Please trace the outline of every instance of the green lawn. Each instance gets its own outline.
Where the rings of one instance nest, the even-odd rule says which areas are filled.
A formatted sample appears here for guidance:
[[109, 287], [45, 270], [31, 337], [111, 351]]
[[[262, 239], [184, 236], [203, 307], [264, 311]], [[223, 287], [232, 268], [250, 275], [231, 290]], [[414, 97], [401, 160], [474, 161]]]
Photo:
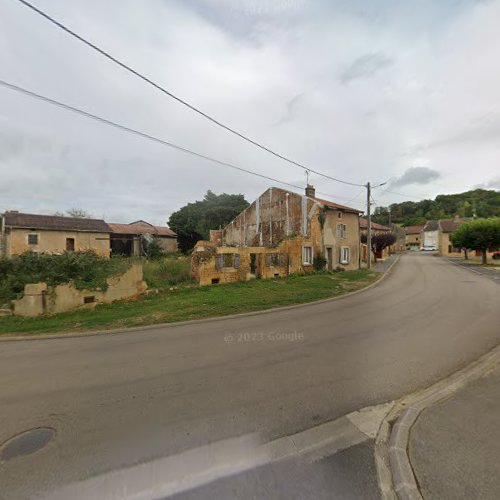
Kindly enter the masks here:
[[92, 310], [83, 310], [36, 318], [6, 317], [0, 318], [0, 335], [11, 334], [33, 334], [97, 330], [138, 326], [160, 323], [166, 323], [268, 309], [275, 307], [307, 302], [336, 296], [365, 287], [379, 278], [381, 274], [362, 270], [327, 274], [316, 274], [305, 276], [294, 276], [284, 279], [256, 280], [231, 284], [202, 287], [192, 286], [181, 286], [175, 290], [147, 296], [135, 301], [124, 301], [106, 305], [100, 305]]

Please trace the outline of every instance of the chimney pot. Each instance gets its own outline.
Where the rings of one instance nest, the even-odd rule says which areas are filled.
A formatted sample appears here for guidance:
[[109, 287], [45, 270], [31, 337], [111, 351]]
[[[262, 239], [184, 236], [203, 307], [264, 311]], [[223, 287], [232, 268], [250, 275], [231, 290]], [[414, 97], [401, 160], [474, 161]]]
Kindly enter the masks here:
[[315, 198], [315, 189], [313, 185], [307, 184], [306, 188], [305, 189], [305, 195], [312, 198]]

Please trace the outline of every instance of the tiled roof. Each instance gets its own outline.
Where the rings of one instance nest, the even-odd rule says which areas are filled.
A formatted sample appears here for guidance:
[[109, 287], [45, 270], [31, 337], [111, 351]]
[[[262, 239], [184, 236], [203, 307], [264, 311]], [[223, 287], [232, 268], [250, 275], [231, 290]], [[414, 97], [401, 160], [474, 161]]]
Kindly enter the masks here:
[[469, 219], [454, 217], [456, 218], [450, 219], [443, 219], [439, 221], [439, 226], [441, 230], [445, 233], [450, 233], [455, 231], [460, 225], [468, 220]]
[[110, 223], [108, 224], [110, 227], [112, 232], [116, 234], [151, 234], [161, 236], [165, 236], [176, 237], [176, 233], [167, 227], [163, 226], [155, 226], [148, 223], [144, 221], [138, 221], [133, 223], [127, 224]]
[[429, 220], [425, 225], [423, 230], [426, 231], [437, 231], [439, 228], [439, 221], [435, 220]]
[[[376, 230], [391, 231], [391, 228], [374, 222], [371, 223], [371, 228]], [[360, 228], [363, 229], [367, 229], [368, 227], [368, 223], [367, 219], [363, 218], [359, 219]]]
[[424, 225], [420, 225], [416, 226], [406, 226], [404, 229], [407, 235], [408, 234], [420, 234], [424, 228]]
[[330, 201], [318, 198], [313, 198], [313, 199], [322, 204], [330, 208], [341, 210], [347, 212], [357, 213], [358, 214], [363, 212], [354, 208], [335, 203]]
[[93, 232], [109, 233], [111, 228], [101, 219], [94, 219], [44, 215], [34, 214], [30, 214], [15, 212], [5, 212], [4, 217], [6, 226], [14, 228], [39, 229], [62, 231]]

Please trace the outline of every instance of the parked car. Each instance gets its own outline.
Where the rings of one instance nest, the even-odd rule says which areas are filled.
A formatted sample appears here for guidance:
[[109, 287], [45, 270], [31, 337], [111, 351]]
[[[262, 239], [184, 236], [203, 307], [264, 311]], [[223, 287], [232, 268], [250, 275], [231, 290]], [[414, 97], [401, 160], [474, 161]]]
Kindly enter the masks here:
[[492, 258], [495, 260], [500, 260], [500, 251], [498, 251], [493, 253]]
[[437, 251], [437, 246], [433, 245], [425, 245], [420, 249], [423, 251]]

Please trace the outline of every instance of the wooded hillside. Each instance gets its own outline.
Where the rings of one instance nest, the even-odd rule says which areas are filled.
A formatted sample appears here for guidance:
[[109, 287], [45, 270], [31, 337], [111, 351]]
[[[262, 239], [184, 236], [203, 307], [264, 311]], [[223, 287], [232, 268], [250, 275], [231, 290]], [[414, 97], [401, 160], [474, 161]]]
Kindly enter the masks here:
[[461, 217], [471, 217], [475, 215], [478, 217], [485, 217], [500, 216], [500, 191], [477, 189], [462, 193], [449, 195], [439, 195], [433, 200], [423, 200], [418, 202], [408, 201], [392, 204], [388, 207], [377, 207], [374, 212], [373, 220], [378, 223], [386, 225], [389, 221], [389, 209], [390, 211], [390, 221], [402, 225], [417, 225], [424, 224], [427, 220], [436, 219], [449, 218], [457, 215]]

